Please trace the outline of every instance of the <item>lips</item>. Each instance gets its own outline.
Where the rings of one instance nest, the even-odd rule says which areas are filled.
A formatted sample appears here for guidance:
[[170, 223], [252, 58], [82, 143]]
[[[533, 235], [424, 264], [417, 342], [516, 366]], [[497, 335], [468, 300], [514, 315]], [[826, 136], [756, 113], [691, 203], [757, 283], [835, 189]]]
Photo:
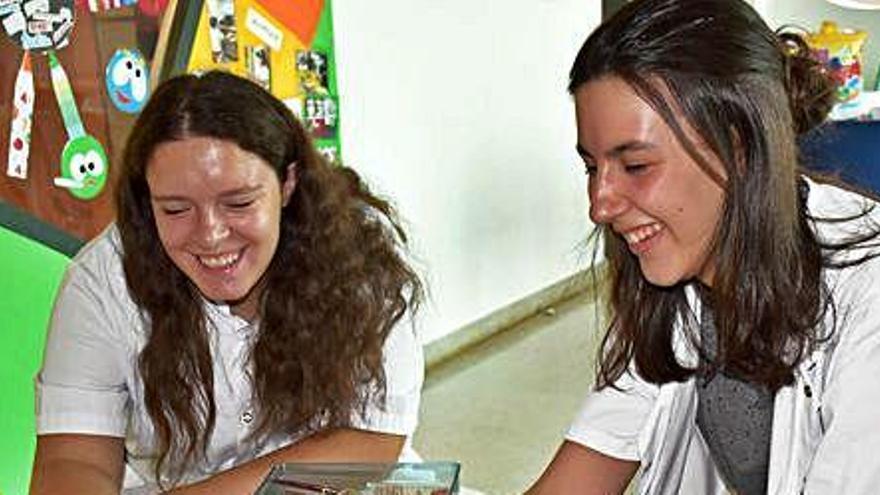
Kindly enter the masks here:
[[117, 90], [116, 91], [116, 96], [119, 101], [123, 104], [127, 104], [131, 103], [131, 99], [124, 95], [121, 91]]

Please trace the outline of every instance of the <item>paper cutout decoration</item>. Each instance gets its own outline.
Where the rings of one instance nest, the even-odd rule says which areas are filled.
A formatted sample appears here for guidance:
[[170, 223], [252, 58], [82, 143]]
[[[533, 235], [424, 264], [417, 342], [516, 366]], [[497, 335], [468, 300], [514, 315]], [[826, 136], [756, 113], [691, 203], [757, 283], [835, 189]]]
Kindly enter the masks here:
[[0, 0], [0, 21], [9, 37], [24, 50], [39, 52], [61, 48], [67, 45], [69, 41], [69, 35], [74, 23], [73, 0]]
[[51, 78], [54, 91], [69, 139], [62, 152], [61, 169], [61, 176], [54, 179], [55, 186], [66, 188], [70, 194], [79, 199], [90, 200], [99, 195], [106, 183], [109, 165], [104, 149], [95, 138], [85, 133], [67, 76], [53, 51], [48, 52]]
[[44, 53], [48, 55], [53, 89], [69, 139], [62, 152], [61, 175], [53, 181], [58, 186], [66, 188], [71, 195], [80, 199], [92, 199], [102, 191], [106, 182], [109, 162], [102, 146], [95, 138], [86, 134], [65, 72], [55, 54], [55, 49], [67, 46], [74, 21], [73, 0], [0, 0], [0, 21], [9, 37], [24, 50], [21, 65], [16, 80], [13, 98], [13, 119], [10, 136], [10, 150], [7, 167], [7, 175], [26, 179], [32, 121], [34, 94], [33, 74], [30, 63], [30, 52]]
[[328, 83], [328, 62], [327, 55], [319, 51], [309, 50], [298, 50], [296, 53], [296, 68], [300, 85], [303, 91], [308, 94], [316, 94], [325, 95], [329, 94]]
[[245, 64], [249, 78], [267, 90], [271, 90], [271, 71], [269, 51], [268, 47], [261, 45], [245, 46]]
[[89, 11], [95, 12], [128, 6], [135, 5], [138, 0], [88, 0]]
[[337, 111], [338, 106], [336, 102], [332, 97], [317, 96], [309, 96], [305, 99], [303, 120], [314, 137], [319, 138], [327, 138], [331, 139], [336, 136], [336, 132], [338, 112]]
[[29, 52], [24, 51], [21, 64], [15, 83], [14, 89], [12, 117], [10, 132], [7, 172], [8, 176], [21, 179], [26, 179], [27, 175], [34, 101], [35, 96], [33, 74], [31, 68]]
[[98, 12], [136, 5], [141, 12], [150, 17], [157, 17], [163, 11], [170, 0], [75, 0], [76, 8], [87, 9], [92, 12]]
[[257, 0], [258, 4], [264, 8], [275, 20], [294, 33], [302, 42], [306, 46], [310, 46], [317, 30], [324, 4], [324, 0]]
[[138, 50], [118, 49], [109, 60], [105, 72], [105, 79], [108, 96], [116, 108], [125, 113], [139, 113], [142, 109], [149, 96], [149, 72], [147, 63]]
[[246, 13], [245, 18], [245, 27], [265, 44], [277, 51], [281, 50], [282, 45], [284, 38], [282, 31], [270, 20], [253, 8], [249, 8]]
[[211, 45], [213, 61], [217, 64], [238, 61], [238, 37], [235, 16], [235, 10], [233, 0], [206, 0], [206, 4], [209, 15], [209, 36]]
[[61, 171], [61, 177], [55, 178], [55, 185], [66, 188], [75, 197], [86, 200], [95, 198], [102, 190], [106, 182], [108, 160], [101, 144], [93, 137], [89, 135], [83, 135], [68, 141], [62, 152]]

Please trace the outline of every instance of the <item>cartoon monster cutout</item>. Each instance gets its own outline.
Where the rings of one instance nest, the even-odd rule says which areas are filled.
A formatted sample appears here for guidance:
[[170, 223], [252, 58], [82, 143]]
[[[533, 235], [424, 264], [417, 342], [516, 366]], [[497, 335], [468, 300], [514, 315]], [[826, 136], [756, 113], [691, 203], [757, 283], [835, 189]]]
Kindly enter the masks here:
[[146, 62], [141, 54], [137, 50], [118, 49], [108, 62], [106, 69], [106, 86], [107, 92], [112, 102], [120, 111], [128, 113], [136, 113], [140, 112], [148, 98], [149, 80], [149, 75]]
[[98, 196], [104, 187], [107, 179], [108, 163], [106, 155], [100, 143], [93, 137], [89, 135], [84, 135], [70, 140], [65, 146], [62, 153], [61, 172], [62, 176], [55, 179], [55, 184], [60, 187], [64, 187], [74, 196], [80, 199], [89, 200]]

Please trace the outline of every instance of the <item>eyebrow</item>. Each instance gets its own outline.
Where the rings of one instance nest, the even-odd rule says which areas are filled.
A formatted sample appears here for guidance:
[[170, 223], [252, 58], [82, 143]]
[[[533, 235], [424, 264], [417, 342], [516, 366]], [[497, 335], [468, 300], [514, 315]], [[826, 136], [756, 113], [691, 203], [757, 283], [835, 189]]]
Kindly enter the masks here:
[[[614, 158], [618, 157], [624, 153], [628, 152], [648, 150], [656, 148], [655, 144], [649, 142], [637, 140], [631, 140], [615, 146], [605, 153], [606, 156]], [[592, 159], [593, 157], [580, 143], [576, 143], [576, 150], [579, 155], [583, 157]]]
[[[258, 192], [263, 189], [263, 185], [258, 185], [254, 186], [247, 186], [226, 191], [219, 194], [219, 197], [222, 199], [241, 196]], [[151, 200], [160, 202], [169, 201], [190, 201], [189, 197], [178, 195], [151, 195]]]

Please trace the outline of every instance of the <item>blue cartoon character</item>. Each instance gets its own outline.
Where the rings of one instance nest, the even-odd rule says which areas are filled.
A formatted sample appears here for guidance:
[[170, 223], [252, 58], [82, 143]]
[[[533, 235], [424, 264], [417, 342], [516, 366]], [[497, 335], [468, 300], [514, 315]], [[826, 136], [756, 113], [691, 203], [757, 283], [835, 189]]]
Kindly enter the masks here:
[[149, 75], [146, 62], [141, 54], [137, 50], [118, 49], [111, 58], [106, 69], [106, 85], [108, 94], [115, 107], [125, 113], [136, 113], [140, 112], [148, 98], [149, 84]]

